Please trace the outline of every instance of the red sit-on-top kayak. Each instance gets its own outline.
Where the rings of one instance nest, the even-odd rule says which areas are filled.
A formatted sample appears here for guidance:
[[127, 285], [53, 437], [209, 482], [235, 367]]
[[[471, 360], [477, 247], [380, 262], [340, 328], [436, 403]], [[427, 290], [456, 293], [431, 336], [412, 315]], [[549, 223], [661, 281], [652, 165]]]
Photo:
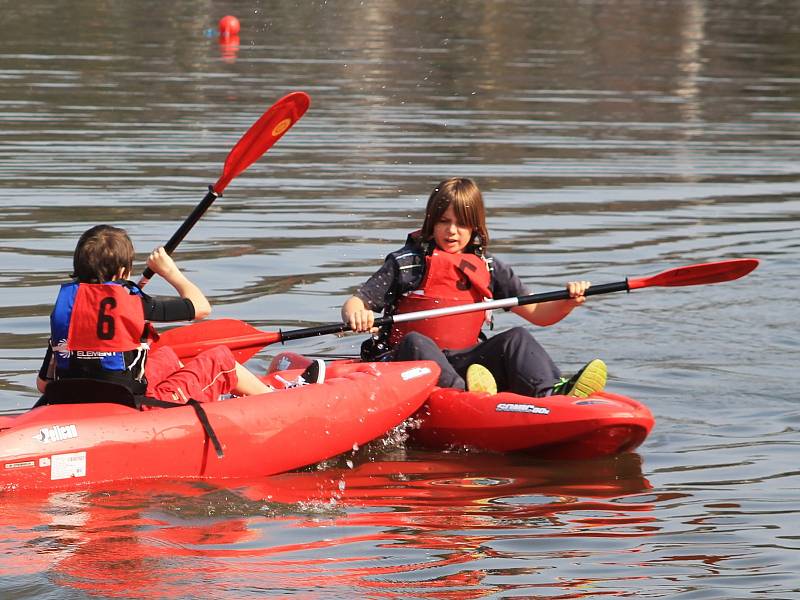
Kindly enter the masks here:
[[[86, 403], [76, 396], [76, 403], [41, 406], [14, 417], [0, 417], [0, 491], [37, 488], [62, 489], [113, 481], [160, 478], [220, 479], [264, 476], [296, 469], [334, 456], [377, 438], [412, 415], [428, 397], [438, 377], [439, 369], [435, 363], [421, 361], [413, 363], [354, 363], [329, 373], [324, 383], [293, 388], [262, 395], [228, 399], [201, 405], [220, 447], [216, 452], [207, 428], [203, 427], [194, 408], [189, 406], [141, 411], [113, 402]], [[277, 383], [276, 374], [292, 381], [301, 371], [273, 374], [265, 380]]]
[[[654, 425], [653, 415], [646, 406], [628, 397], [606, 392], [597, 393], [585, 399], [567, 396], [533, 398], [505, 392], [494, 395], [435, 387], [427, 401], [415, 417], [420, 423], [409, 432], [412, 442], [431, 449], [443, 449], [463, 446], [495, 452], [523, 452], [543, 458], [578, 459], [612, 455], [633, 450], [643, 442]], [[293, 352], [282, 352], [272, 360], [269, 371], [288, 368], [303, 368], [310, 360]], [[328, 365], [328, 372], [333, 375], [353, 364], [347, 361], [334, 361]]]

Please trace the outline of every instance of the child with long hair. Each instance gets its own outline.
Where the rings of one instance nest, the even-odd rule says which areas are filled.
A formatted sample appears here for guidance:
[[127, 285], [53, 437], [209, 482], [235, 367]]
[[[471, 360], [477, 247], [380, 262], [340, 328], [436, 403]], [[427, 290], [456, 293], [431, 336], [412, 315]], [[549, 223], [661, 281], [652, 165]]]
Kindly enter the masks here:
[[[451, 178], [440, 183], [430, 194], [421, 230], [410, 234], [404, 246], [386, 257], [384, 264], [342, 305], [342, 319], [356, 332], [373, 332], [373, 337], [362, 346], [362, 358], [374, 360], [435, 360], [441, 368], [439, 386], [492, 392], [507, 391], [531, 397], [559, 394], [585, 397], [603, 389], [606, 381], [606, 366], [600, 359], [593, 360], [571, 378], [566, 379], [545, 350], [524, 327], [515, 327], [486, 339], [481, 332], [485, 313], [476, 312], [398, 324], [378, 330], [374, 328], [375, 310], [390, 315], [468, 303], [526, 295], [528, 291], [510, 267], [487, 251], [490, 239], [486, 224], [483, 196], [475, 182], [467, 178]], [[571, 281], [565, 284], [571, 299], [514, 307], [512, 311], [536, 326], [549, 326], [561, 320], [586, 301], [585, 293], [591, 283], [587, 281]]]

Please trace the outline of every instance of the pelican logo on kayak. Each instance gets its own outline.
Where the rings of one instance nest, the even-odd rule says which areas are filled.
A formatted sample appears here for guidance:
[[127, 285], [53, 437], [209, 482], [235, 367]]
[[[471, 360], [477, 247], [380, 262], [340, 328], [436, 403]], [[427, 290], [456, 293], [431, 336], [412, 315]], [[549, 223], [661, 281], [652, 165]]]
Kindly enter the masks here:
[[401, 373], [401, 378], [405, 381], [423, 376], [431, 373], [430, 368], [426, 367], [416, 367], [405, 371]]
[[48, 428], [42, 428], [37, 436], [33, 436], [34, 439], [44, 443], [56, 442], [78, 437], [77, 429], [75, 425], [68, 425], [64, 426], [55, 426]]
[[280, 359], [277, 366], [277, 370], [280, 371], [286, 370], [290, 368], [292, 364], [290, 358], [284, 355]]
[[496, 412], [510, 412], [523, 413], [547, 415], [550, 414], [550, 408], [542, 407], [530, 404], [508, 403], [500, 403], [496, 405]]

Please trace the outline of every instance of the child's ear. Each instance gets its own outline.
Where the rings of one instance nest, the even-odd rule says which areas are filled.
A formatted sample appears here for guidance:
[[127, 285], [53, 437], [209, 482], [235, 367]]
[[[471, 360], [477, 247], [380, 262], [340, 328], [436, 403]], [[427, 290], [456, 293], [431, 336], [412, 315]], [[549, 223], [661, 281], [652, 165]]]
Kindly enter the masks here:
[[117, 279], [127, 279], [129, 278], [130, 274], [129, 270], [125, 267], [120, 267], [117, 273]]

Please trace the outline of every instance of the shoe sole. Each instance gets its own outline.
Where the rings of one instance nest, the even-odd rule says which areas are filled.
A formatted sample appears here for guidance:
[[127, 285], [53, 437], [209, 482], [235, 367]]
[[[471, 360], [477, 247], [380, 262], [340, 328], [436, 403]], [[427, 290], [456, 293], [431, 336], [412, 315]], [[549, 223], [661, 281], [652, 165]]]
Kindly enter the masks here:
[[604, 362], [599, 359], [595, 359], [586, 365], [568, 395], [581, 398], [586, 398], [604, 389], [607, 379], [607, 368]]
[[485, 393], [493, 395], [497, 394], [497, 388], [495, 379], [491, 372], [481, 365], [470, 365], [467, 371], [467, 390], [472, 392]]

